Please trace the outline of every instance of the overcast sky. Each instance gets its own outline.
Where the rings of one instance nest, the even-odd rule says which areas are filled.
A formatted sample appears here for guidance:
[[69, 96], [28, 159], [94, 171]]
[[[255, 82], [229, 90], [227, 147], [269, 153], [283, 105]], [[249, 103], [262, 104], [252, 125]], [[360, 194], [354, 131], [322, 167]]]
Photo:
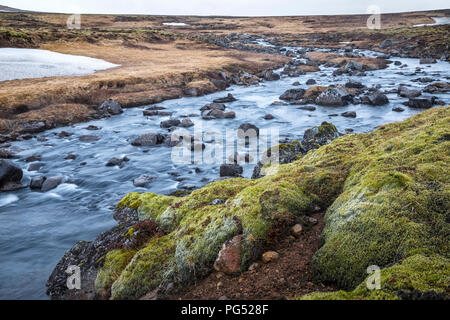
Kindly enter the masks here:
[[449, 9], [449, 0], [331, 0], [201, 0], [77, 0], [0, 0], [0, 4], [21, 9], [50, 12], [78, 13], [99, 13], [132, 14], [179, 15], [232, 15], [236, 16], [302, 15], [343, 14], [350, 14], [367, 13], [367, 8], [372, 5], [378, 6], [383, 13], [439, 9]]

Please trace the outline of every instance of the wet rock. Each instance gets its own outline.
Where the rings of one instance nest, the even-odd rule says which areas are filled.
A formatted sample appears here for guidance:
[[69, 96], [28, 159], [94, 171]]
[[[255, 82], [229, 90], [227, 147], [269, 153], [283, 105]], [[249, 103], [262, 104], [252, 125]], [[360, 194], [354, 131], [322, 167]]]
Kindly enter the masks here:
[[145, 187], [152, 181], [156, 178], [156, 177], [144, 174], [133, 180], [133, 183], [135, 187], [140, 187], [144, 188]]
[[386, 95], [382, 93], [377, 91], [367, 96], [367, 100], [368, 104], [375, 106], [379, 106], [384, 105], [389, 103], [389, 100]]
[[421, 96], [421, 94], [420, 90], [418, 90], [408, 89], [407, 87], [403, 86], [399, 86], [398, 91], [399, 96], [409, 98], [414, 98], [420, 96]]
[[107, 167], [111, 167], [116, 166], [123, 167], [124, 163], [129, 161], [130, 160], [126, 157], [120, 159], [120, 158], [113, 157], [108, 161], [106, 165]]
[[228, 97], [225, 97], [213, 100], [214, 103], [222, 103], [220, 104], [227, 103], [237, 101], [237, 99], [233, 97], [234, 96], [230, 93], [226, 96]]
[[102, 128], [92, 125], [90, 125], [84, 129], [91, 131], [96, 131], [101, 129]]
[[210, 80], [214, 85], [215, 86], [220, 90], [225, 90], [228, 86], [228, 85], [227, 81], [219, 79], [210, 79]]
[[160, 123], [160, 127], [168, 129], [166, 128], [176, 127], [180, 125], [181, 123], [181, 121], [177, 119], [168, 119], [170, 120], [163, 121]]
[[220, 176], [223, 177], [239, 177], [242, 175], [243, 171], [243, 167], [237, 164], [222, 164], [220, 168]]
[[394, 107], [393, 106], [392, 111], [397, 112], [401, 112], [405, 111], [405, 109], [401, 107]]
[[301, 236], [303, 229], [302, 225], [301, 224], [297, 224], [291, 228], [291, 231], [294, 236], [298, 238], [299, 237]]
[[315, 111], [316, 109], [316, 107], [312, 106], [300, 106], [302, 107], [297, 107], [297, 109], [311, 111]]
[[164, 143], [166, 136], [161, 134], [145, 134], [133, 140], [131, 143], [134, 146], [155, 146]]
[[286, 103], [279, 101], [275, 101], [271, 103], [271, 106], [282, 106], [287, 105]]
[[341, 88], [328, 88], [320, 94], [317, 98], [315, 102], [319, 105], [324, 106], [343, 106], [348, 105], [352, 98], [351, 94], [345, 90]]
[[409, 107], [413, 108], [426, 109], [431, 108], [435, 103], [435, 97], [425, 97], [421, 98], [410, 98], [408, 102], [406, 103]]
[[40, 161], [42, 160], [42, 156], [40, 155], [34, 155], [29, 157], [28, 157], [24, 160], [28, 163], [33, 162]]
[[299, 81], [296, 81], [292, 83], [292, 86], [300, 86], [301, 85]]
[[84, 135], [79, 137], [79, 140], [83, 142], [92, 142], [100, 140], [101, 138], [100, 136], [92, 135]]
[[436, 59], [432, 58], [421, 58], [420, 60], [420, 64], [433, 64], [437, 63]]
[[214, 264], [214, 269], [219, 272], [222, 272], [229, 275], [233, 275], [239, 273], [240, 269], [241, 261], [241, 244], [243, 236], [239, 235], [234, 237], [231, 241], [227, 241], [227, 242], [223, 244], [222, 248], [219, 252], [218, 256]]
[[345, 112], [341, 114], [341, 116], [346, 117], [356, 118], [357, 116], [356, 112], [352, 111], [347, 111], [349, 112]]
[[233, 111], [228, 111], [230, 112], [226, 112], [223, 114], [225, 119], [232, 119], [236, 117], [236, 113]]
[[43, 167], [46, 165], [43, 163], [39, 163], [39, 162], [37, 163], [33, 163], [28, 167], [28, 171], [31, 172], [38, 171]]
[[71, 154], [67, 155], [64, 159], [67, 160], [74, 160], [78, 157], [77, 156], [76, 154]]
[[38, 189], [40, 190], [42, 188], [44, 181], [45, 183], [46, 177], [42, 176], [38, 176], [40, 177], [34, 177], [31, 179], [30, 186], [31, 189]]
[[42, 186], [41, 191], [46, 192], [50, 190], [54, 189], [60, 185], [63, 181], [63, 178], [59, 176], [52, 176], [54, 177], [50, 177], [45, 180]]
[[395, 66], [399, 66], [403, 64], [399, 61], [395, 61], [394, 64]]
[[117, 102], [113, 100], [110, 99], [105, 101], [98, 107], [98, 111], [102, 112], [103, 113], [108, 113], [111, 115], [117, 115], [123, 113], [123, 110], [120, 104]]
[[316, 84], [316, 80], [312, 79], [308, 79], [306, 82], [306, 85], [312, 85]]
[[172, 116], [173, 114], [173, 112], [167, 112], [155, 110], [144, 110], [143, 113], [144, 116], [150, 116], [148, 117], [155, 116]]
[[182, 127], [186, 128], [194, 126], [194, 124], [191, 119], [187, 118], [186, 118], [182, 120], [180, 124], [180, 127]]
[[267, 81], [275, 81], [280, 79], [280, 75], [279, 75], [275, 73], [271, 70], [267, 70], [262, 73], [262, 75], [263, 79]]
[[362, 83], [354, 81], [348, 81], [345, 85], [346, 88], [357, 89], [361, 89], [366, 87], [362, 84]]
[[348, 73], [352, 71], [362, 71], [363, 69], [363, 65], [353, 60], [352, 60], [345, 65], [342, 70], [343, 72]]
[[74, 134], [66, 131], [62, 131], [56, 135], [60, 138], [64, 138], [69, 137], [73, 135]]
[[238, 129], [238, 137], [242, 138], [249, 137], [255, 137], [259, 136], [259, 128], [256, 126], [252, 124], [248, 123], [243, 123], [245, 124], [241, 124]]
[[266, 264], [277, 261], [279, 258], [279, 254], [277, 252], [273, 251], [271, 251], [264, 253], [262, 256], [262, 261]]
[[280, 100], [291, 101], [298, 100], [302, 99], [305, 93], [305, 90], [303, 89], [289, 89], [279, 97]]
[[450, 91], [450, 83], [435, 83], [428, 85], [425, 87], [423, 91], [427, 93], [446, 93]]
[[158, 105], [154, 106], [153, 106], [146, 108], [146, 111], [159, 111], [164, 110], [167, 108], [160, 106], [156, 106]]
[[22, 169], [11, 161], [10, 160], [2, 159], [0, 162], [0, 191], [11, 191], [19, 189], [23, 187], [20, 183], [22, 179], [23, 175]]
[[271, 114], [266, 114], [264, 117], [265, 120], [273, 120], [275, 117]]
[[1, 149], [0, 152], [0, 159], [11, 159], [18, 158], [18, 156], [17, 156], [11, 152], [7, 150], [3, 149]]
[[46, 130], [46, 126], [45, 122], [39, 121], [33, 121], [35, 122], [30, 122], [22, 124], [21, 123], [21, 128], [18, 130], [22, 133], [32, 134], [41, 132], [45, 130]]

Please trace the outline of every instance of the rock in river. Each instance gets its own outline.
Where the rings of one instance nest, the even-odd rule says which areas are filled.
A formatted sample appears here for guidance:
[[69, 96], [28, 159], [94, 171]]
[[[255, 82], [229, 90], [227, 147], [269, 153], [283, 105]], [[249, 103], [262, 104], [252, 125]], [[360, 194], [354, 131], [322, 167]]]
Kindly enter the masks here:
[[113, 100], [110, 99], [105, 101], [99, 106], [98, 110], [104, 113], [108, 113], [112, 115], [117, 115], [123, 113], [123, 110], [120, 104], [117, 102]]
[[41, 191], [45, 192], [53, 189], [60, 185], [63, 181], [63, 178], [59, 176], [53, 176], [55, 177], [50, 177], [44, 181], [43, 185], [42, 183]]
[[155, 179], [155, 178], [156, 177], [144, 174], [133, 180], [133, 183], [135, 187], [146, 187], [148, 184], [149, 183]]
[[223, 177], [239, 177], [242, 175], [243, 171], [243, 167], [237, 164], [223, 164], [220, 168], [220, 176]]
[[341, 88], [333, 88], [331, 87], [322, 92], [317, 98], [315, 102], [319, 105], [324, 106], [343, 106], [347, 105], [350, 101], [352, 96], [350, 93], [345, 90]]
[[16, 190], [23, 187], [20, 183], [22, 179], [23, 175], [23, 170], [11, 161], [3, 159], [4, 160], [0, 160], [0, 191], [11, 191]]

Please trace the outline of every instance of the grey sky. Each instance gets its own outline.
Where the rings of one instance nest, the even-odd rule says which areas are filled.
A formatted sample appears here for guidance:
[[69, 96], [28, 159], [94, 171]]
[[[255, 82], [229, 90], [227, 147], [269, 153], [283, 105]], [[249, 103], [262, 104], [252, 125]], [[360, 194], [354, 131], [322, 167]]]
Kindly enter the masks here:
[[335, 14], [349, 14], [366, 13], [368, 7], [374, 5], [379, 6], [382, 12], [400, 12], [439, 9], [449, 9], [449, 0], [333, 0], [223, 0], [94, 0], [66, 0], [62, 1], [48, 0], [0, 0], [0, 4], [27, 10], [32, 10], [49, 12], [84, 13], [143, 14], [168, 15], [236, 15], [246, 16], [265, 15], [312, 15]]

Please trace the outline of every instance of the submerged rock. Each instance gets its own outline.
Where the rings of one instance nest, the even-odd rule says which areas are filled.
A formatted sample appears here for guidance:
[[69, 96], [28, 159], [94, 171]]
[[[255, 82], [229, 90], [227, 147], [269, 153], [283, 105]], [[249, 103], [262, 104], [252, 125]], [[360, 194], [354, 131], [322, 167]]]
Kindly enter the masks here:
[[145, 134], [133, 140], [131, 143], [134, 146], [155, 146], [164, 143], [166, 137], [165, 135], [157, 134]]
[[135, 187], [140, 187], [144, 188], [145, 187], [152, 181], [156, 178], [156, 177], [144, 174], [133, 180], [133, 183]]
[[217, 103], [223, 103], [221, 104], [225, 103], [237, 101], [237, 99], [233, 97], [234, 96], [230, 93], [225, 97], [216, 99], [212, 102]]

